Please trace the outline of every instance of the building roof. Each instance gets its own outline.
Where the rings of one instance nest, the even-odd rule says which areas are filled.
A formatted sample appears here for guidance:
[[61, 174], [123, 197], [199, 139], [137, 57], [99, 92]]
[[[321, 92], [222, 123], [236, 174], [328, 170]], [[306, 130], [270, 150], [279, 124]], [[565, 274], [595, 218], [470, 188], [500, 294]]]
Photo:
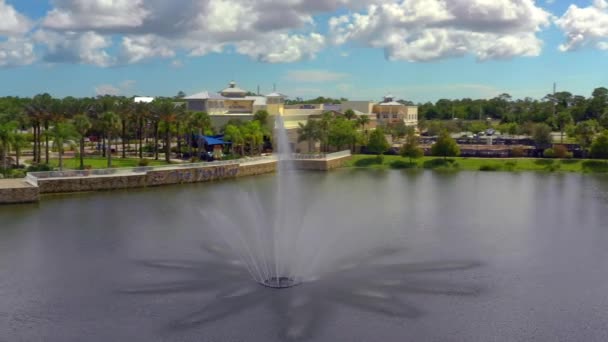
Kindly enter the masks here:
[[233, 80], [231, 83], [230, 81], [228, 88], [225, 89], [220, 92], [223, 96], [225, 94], [232, 95], [243, 95], [247, 93], [247, 91], [237, 87], [235, 82]]
[[136, 103], [150, 103], [156, 98], [152, 97], [136, 97], [132, 100]]
[[403, 104], [398, 102], [392, 101], [390, 102], [383, 102], [378, 105], [382, 106], [402, 106]]
[[254, 100], [253, 106], [263, 106], [267, 104], [267, 102], [266, 97], [262, 96], [247, 96], [243, 99], [248, 100]]
[[212, 92], [204, 91], [203, 91], [186, 97], [184, 97], [184, 100], [200, 100], [219, 99], [227, 99], [220, 94]]
[[265, 96], [268, 97], [280, 97], [287, 98], [288, 96], [284, 94], [276, 92], [274, 92]]

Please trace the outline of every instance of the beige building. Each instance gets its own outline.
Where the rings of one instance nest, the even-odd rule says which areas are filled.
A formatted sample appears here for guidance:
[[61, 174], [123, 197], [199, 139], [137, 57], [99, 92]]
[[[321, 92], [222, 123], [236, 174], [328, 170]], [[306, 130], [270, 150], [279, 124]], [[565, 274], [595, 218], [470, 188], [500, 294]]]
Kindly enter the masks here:
[[378, 124], [385, 125], [395, 124], [401, 122], [402, 122], [407, 126], [417, 126], [418, 122], [418, 106], [408, 106], [396, 101], [393, 95], [388, 95], [384, 97], [383, 101], [373, 106], [373, 113], [377, 120]]
[[324, 112], [333, 112], [339, 115], [350, 109], [358, 116], [366, 115], [371, 120], [364, 129], [373, 129], [379, 124], [391, 124], [403, 122], [408, 126], [416, 126], [418, 122], [418, 111], [416, 106], [407, 106], [395, 101], [391, 95], [384, 97], [384, 102], [376, 103], [369, 101], [345, 101], [338, 105], [316, 104], [308, 104], [286, 105], [287, 96], [278, 92], [274, 92], [265, 96], [251, 96], [249, 92], [238, 87], [235, 82], [230, 82], [228, 87], [219, 92], [212, 92], [204, 91], [184, 98], [187, 104], [187, 109], [191, 111], [203, 111], [209, 113], [213, 125], [217, 128], [224, 126], [230, 119], [238, 119], [244, 121], [252, 120], [257, 110], [265, 110], [273, 117], [278, 115], [282, 116], [293, 150], [302, 153], [308, 152], [309, 147], [307, 142], [298, 142], [298, 127], [312, 118], [320, 118]]

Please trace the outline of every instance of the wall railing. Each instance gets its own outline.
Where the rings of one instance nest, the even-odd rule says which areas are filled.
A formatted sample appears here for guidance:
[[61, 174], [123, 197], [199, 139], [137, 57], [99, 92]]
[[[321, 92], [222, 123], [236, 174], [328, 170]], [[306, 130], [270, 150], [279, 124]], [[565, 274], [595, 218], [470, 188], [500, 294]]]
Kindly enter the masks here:
[[273, 156], [262, 156], [260, 157], [246, 158], [222, 161], [206, 162], [179, 164], [172, 164], [156, 166], [141, 166], [125, 168], [94, 169], [88, 170], [65, 170], [59, 171], [33, 172], [27, 173], [26, 179], [33, 184], [37, 185], [38, 179], [61, 178], [89, 177], [104, 176], [139, 175], [154, 171], [187, 169], [188, 168], [204, 168], [231, 165], [239, 165], [244, 163], [257, 162], [264, 160], [274, 160]]

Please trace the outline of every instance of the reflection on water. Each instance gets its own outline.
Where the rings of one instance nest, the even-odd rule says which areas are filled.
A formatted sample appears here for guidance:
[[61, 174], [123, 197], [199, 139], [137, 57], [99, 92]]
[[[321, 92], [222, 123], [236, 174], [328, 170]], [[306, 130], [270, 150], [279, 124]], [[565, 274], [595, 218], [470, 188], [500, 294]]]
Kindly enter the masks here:
[[395, 259], [403, 259], [401, 251], [394, 249], [387, 249], [344, 263], [342, 268], [321, 278], [287, 289], [271, 289], [253, 282], [244, 265], [231, 259], [217, 250], [206, 248], [208, 260], [210, 256], [212, 261], [174, 260], [149, 260], [136, 262], [140, 266], [155, 269], [159, 272], [180, 272], [185, 278], [172, 282], [137, 285], [119, 290], [122, 294], [157, 295], [193, 292], [206, 292], [214, 295], [211, 301], [200, 303], [200, 309], [169, 323], [168, 328], [177, 330], [201, 328], [208, 324], [259, 306], [266, 306], [275, 314], [281, 339], [311, 339], [338, 306], [346, 306], [365, 312], [396, 318], [413, 319], [423, 315], [425, 309], [407, 301], [409, 295], [477, 296], [481, 291], [479, 284], [466, 284], [443, 279], [437, 276], [453, 276], [455, 272], [464, 272], [482, 265], [477, 261], [440, 261], [411, 263], [395, 262]]

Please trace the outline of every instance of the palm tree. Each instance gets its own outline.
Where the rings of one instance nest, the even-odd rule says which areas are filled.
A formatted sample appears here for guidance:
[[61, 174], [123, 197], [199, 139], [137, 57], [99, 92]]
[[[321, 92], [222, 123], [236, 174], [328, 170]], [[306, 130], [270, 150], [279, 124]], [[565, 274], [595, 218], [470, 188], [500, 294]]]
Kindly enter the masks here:
[[103, 114], [101, 119], [103, 128], [107, 139], [107, 167], [110, 168], [112, 167], [111, 148], [111, 142], [113, 134], [121, 129], [121, 120], [119, 116], [115, 113], [111, 111], [108, 111]]
[[190, 114], [190, 124], [193, 130], [196, 130], [197, 136], [197, 155], [200, 159], [202, 143], [202, 138], [205, 133], [205, 131], [211, 127], [211, 120], [208, 114], [204, 112], [194, 112]]
[[252, 157], [256, 151], [263, 142], [263, 131], [259, 122], [260, 121], [251, 121], [240, 128], [243, 130], [243, 138], [249, 142], [250, 154]]
[[80, 151], [79, 155], [80, 163], [80, 169], [84, 169], [84, 164], [85, 146], [84, 139], [88, 131], [92, 128], [92, 124], [88, 117], [82, 114], [75, 116], [73, 122], [75, 129], [79, 136], [80, 140]]
[[349, 121], [355, 118], [356, 116], [355, 112], [351, 109], [349, 109], [344, 112], [344, 117]]
[[13, 143], [15, 134], [15, 130], [17, 127], [16, 123], [11, 121], [6, 123], [0, 123], [0, 151], [2, 152], [0, 155], [0, 159], [2, 163], [2, 167], [4, 172], [8, 172], [9, 167], [8, 162], [8, 156], [10, 152], [10, 147]]
[[63, 120], [65, 112], [65, 108], [63, 102], [58, 99], [54, 99], [50, 102], [45, 118], [44, 123], [45, 131], [44, 135], [45, 139], [45, 162], [48, 166], [49, 162], [49, 156], [50, 152], [49, 145], [49, 138], [55, 135], [55, 132], [51, 131], [50, 125], [52, 124], [56, 125]]
[[333, 119], [333, 115], [331, 112], [327, 112], [322, 115], [319, 125], [318, 123], [319, 136], [321, 143], [321, 152], [328, 152], [328, 144], [329, 130]]
[[15, 162], [18, 167], [20, 164], [20, 160], [22, 148], [30, 146], [29, 142], [25, 135], [23, 134], [16, 133], [13, 138], [13, 147], [15, 151]]
[[143, 157], [143, 148], [144, 128], [144, 124], [148, 117], [150, 113], [150, 108], [149, 104], [144, 102], [140, 102], [135, 104], [134, 113], [135, 120], [137, 121], [138, 130], [137, 134], [139, 142], [139, 146], [138, 148], [139, 154], [139, 158], [142, 159]]
[[176, 104], [169, 100], [155, 100], [153, 103], [153, 110], [158, 116], [159, 120], [163, 122], [164, 133], [165, 155], [165, 162], [170, 163], [170, 156], [171, 129], [171, 125], [175, 122], [177, 113], [181, 110], [179, 108], [183, 104]]
[[75, 129], [74, 131], [74, 126], [68, 123], [60, 122], [61, 123], [56, 123], [53, 127], [51, 131], [53, 138], [54, 144], [56, 145], [58, 153], [58, 162], [59, 170], [63, 170], [63, 164], [64, 142], [67, 140], [75, 136], [76, 134]]
[[370, 119], [368, 115], [362, 115], [357, 118], [357, 124], [360, 125], [363, 130], [365, 130], [365, 126], [370, 123]]
[[316, 150], [315, 146], [314, 146], [316, 142], [320, 140], [319, 122], [315, 120], [308, 120], [306, 124], [299, 123], [298, 132], [298, 142], [307, 141], [308, 143], [308, 152], [315, 152]]
[[127, 131], [128, 125], [128, 121], [132, 116], [134, 112], [134, 104], [133, 99], [123, 98], [118, 101], [117, 106], [117, 113], [121, 120], [121, 125], [122, 133], [121, 131], [122, 155], [122, 159], [126, 158], [126, 143], [128, 142]]
[[224, 136], [226, 140], [232, 142], [233, 150], [240, 146], [240, 154], [244, 156], [244, 144], [245, 140], [240, 128], [235, 125], [226, 125], [224, 132]]

